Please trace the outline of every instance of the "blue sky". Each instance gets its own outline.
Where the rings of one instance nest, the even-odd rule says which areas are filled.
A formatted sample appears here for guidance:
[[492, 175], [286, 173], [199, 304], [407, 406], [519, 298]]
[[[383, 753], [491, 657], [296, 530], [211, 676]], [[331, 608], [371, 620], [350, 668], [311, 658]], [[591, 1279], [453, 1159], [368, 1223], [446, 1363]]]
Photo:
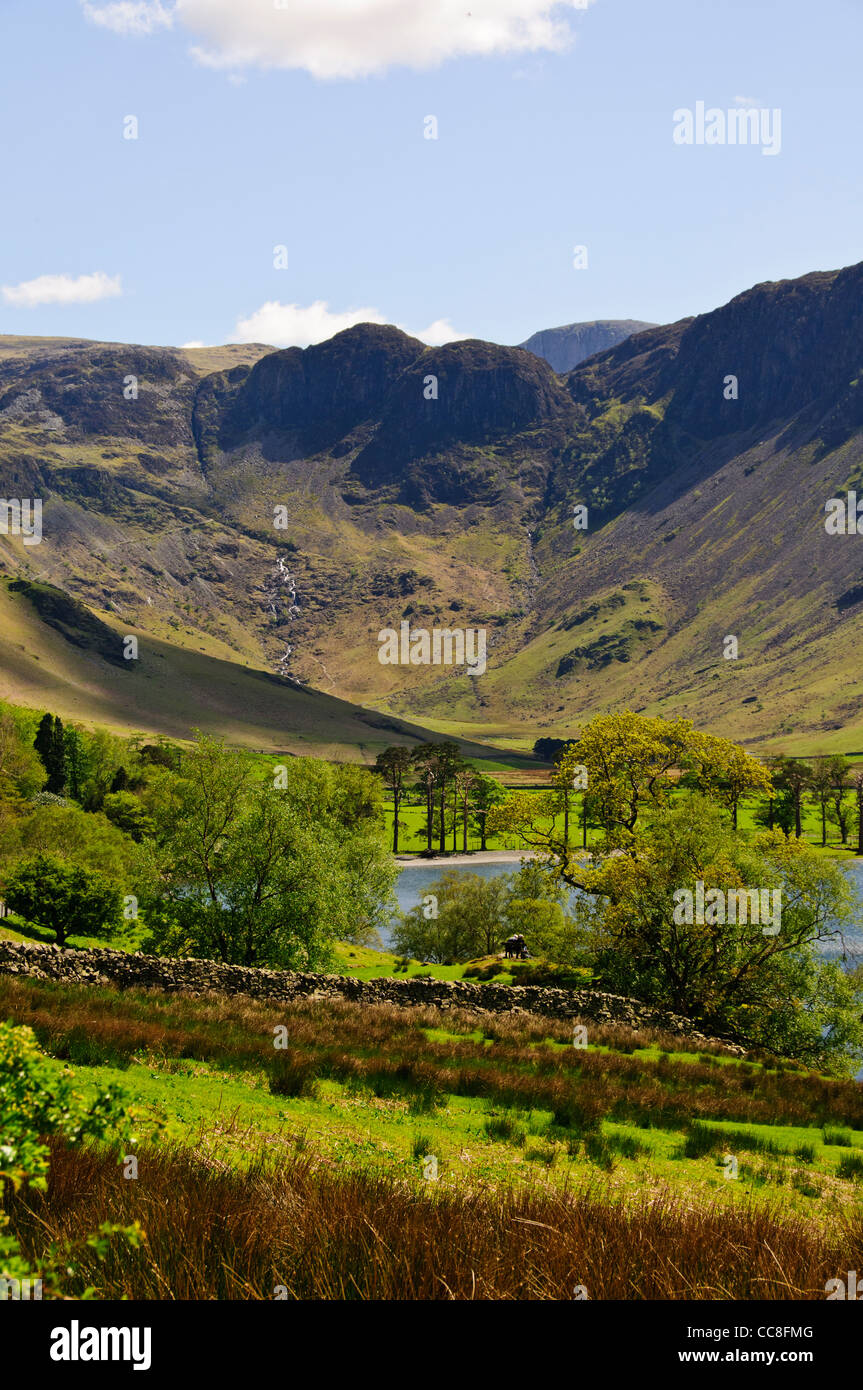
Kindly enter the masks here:
[[[863, 260], [859, 93], [863, 8], [852, 0], [594, 0], [587, 6], [535, 0], [284, 0], [58, 0], [3, 0], [1, 11], [4, 204], [0, 290], [0, 333], [67, 335], [145, 343], [305, 342], [372, 314], [433, 341], [464, 334], [512, 344], [541, 328], [578, 320], [628, 317], [665, 322], [713, 308], [757, 281], [789, 277]], [[673, 112], [700, 102], [723, 109], [781, 109], [781, 152], [769, 157], [756, 145], [675, 145]], [[123, 139], [124, 117], [137, 116], [138, 140]], [[587, 246], [588, 268], [573, 269], [575, 245]], [[438, 118], [438, 139], [422, 136], [427, 115]], [[287, 246], [287, 270], [273, 267], [276, 245]]]

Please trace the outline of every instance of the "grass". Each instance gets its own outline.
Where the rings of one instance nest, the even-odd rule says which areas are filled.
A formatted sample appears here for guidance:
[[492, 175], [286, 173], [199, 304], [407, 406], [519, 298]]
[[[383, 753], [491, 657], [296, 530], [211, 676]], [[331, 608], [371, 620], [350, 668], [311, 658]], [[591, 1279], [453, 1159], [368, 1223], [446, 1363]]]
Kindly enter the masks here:
[[[134, 1119], [139, 1180], [121, 1181], [116, 1156], [94, 1147], [73, 1153], [55, 1144], [47, 1195], [23, 1192], [7, 1200], [14, 1230], [34, 1259], [49, 1241], [70, 1245], [102, 1222], [140, 1221], [145, 1237], [138, 1251], [112, 1247], [102, 1267], [88, 1249], [75, 1249], [80, 1278], [106, 1297], [272, 1298], [278, 1285], [292, 1298], [570, 1297], [569, 1284], [583, 1283], [593, 1298], [822, 1298], [826, 1280], [863, 1257], [863, 1093], [858, 1085], [763, 1060], [741, 1062], [718, 1044], [697, 1046], [659, 1031], [593, 1024], [587, 1049], [571, 1047], [572, 1021], [315, 999], [284, 1003], [85, 986], [0, 975], [0, 1017], [31, 1025], [57, 1070], [73, 1063], [77, 1088], [95, 1097], [111, 1081], [124, 1091]], [[740, 1155], [736, 1180], [729, 1182], [723, 1156]], [[277, 1024], [287, 1029], [287, 1048], [273, 1046]]]
[[[337, 1172], [303, 1153], [288, 1156], [257, 1153], [244, 1173], [225, 1167], [210, 1155], [170, 1145], [140, 1148], [138, 1180], [120, 1180], [115, 1156], [91, 1149], [73, 1153], [54, 1143], [48, 1194], [20, 1194], [9, 1202], [12, 1228], [34, 1260], [48, 1239], [77, 1253], [76, 1293], [91, 1285], [99, 1297], [138, 1299], [334, 1300], [571, 1299], [576, 1283], [584, 1286], [590, 1299], [824, 1299], [826, 1282], [843, 1269], [863, 1263], [863, 1225], [859, 1211], [846, 1212], [829, 1231], [749, 1202], [732, 1211], [693, 1208], [664, 1192], [625, 1202], [597, 1182], [581, 1192], [514, 1189], [457, 1190], [419, 1175], [406, 1184], [378, 1172]], [[125, 1225], [138, 1221], [145, 1235], [135, 1250], [114, 1238], [102, 1263], [80, 1235], [106, 1221]], [[532, 1167], [545, 1175], [557, 1165], [540, 1144]], [[414, 1145], [418, 1167], [427, 1136], [418, 1134]]]
[[[58, 1066], [71, 1061], [88, 1088], [117, 1082], [130, 1098], [143, 1140], [170, 1140], [195, 1148], [207, 1134], [209, 1149], [229, 1164], [244, 1164], [257, 1142], [291, 1150], [298, 1135], [330, 1163], [410, 1176], [414, 1165], [411, 1147], [418, 1117], [449, 1182], [523, 1183], [531, 1149], [558, 1155], [545, 1166], [554, 1184], [613, 1167], [628, 1188], [642, 1188], [644, 1163], [670, 1188], [728, 1199], [730, 1188], [712, 1166], [719, 1150], [798, 1157], [835, 1185], [843, 1180], [839, 1147], [824, 1142], [823, 1127], [841, 1123], [863, 1153], [863, 1095], [855, 1084], [738, 1060], [720, 1048], [670, 1052], [671, 1037], [594, 1023], [588, 1049], [571, 1048], [571, 1024], [524, 1015], [478, 1016], [459, 1009], [372, 1007], [340, 1001], [297, 1001], [289, 1005], [215, 996], [200, 998], [0, 976], [0, 1016], [30, 1025]], [[288, 1049], [274, 1048], [274, 1026], [286, 1026]], [[784, 1191], [783, 1202], [806, 1204], [803, 1194]]]

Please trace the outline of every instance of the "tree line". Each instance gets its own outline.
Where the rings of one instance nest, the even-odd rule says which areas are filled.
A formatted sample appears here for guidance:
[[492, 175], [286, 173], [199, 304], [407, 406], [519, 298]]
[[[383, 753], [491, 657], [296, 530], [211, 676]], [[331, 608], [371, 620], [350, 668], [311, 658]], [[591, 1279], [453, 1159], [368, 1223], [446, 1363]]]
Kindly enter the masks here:
[[446, 741], [439, 743], [422, 743], [411, 749], [404, 746], [391, 746], [378, 755], [374, 768], [391, 794], [393, 806], [392, 853], [398, 855], [400, 832], [407, 827], [399, 815], [401, 808], [417, 795], [425, 805], [426, 855], [433, 856], [435, 838], [438, 854], [447, 853], [447, 837], [450, 833], [452, 851], [457, 852], [460, 836], [462, 853], [467, 853], [469, 827], [479, 833], [482, 851], [487, 848], [487, 826], [489, 811], [504, 799], [505, 793], [495, 780], [477, 771], [462, 755], [457, 743]]

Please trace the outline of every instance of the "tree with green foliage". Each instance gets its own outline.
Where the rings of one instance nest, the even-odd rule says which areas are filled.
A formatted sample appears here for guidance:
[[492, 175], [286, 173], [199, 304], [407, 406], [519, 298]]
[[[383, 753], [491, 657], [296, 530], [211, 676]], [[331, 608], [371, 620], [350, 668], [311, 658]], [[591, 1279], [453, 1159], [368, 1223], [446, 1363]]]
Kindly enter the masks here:
[[[840, 868], [804, 843], [777, 830], [749, 838], [733, 832], [721, 808], [694, 794], [655, 811], [641, 833], [638, 853], [607, 856], [593, 871], [592, 893], [578, 902], [586, 958], [606, 987], [676, 1011], [711, 1028], [829, 1069], [848, 1070], [863, 1053], [863, 1027], [859, 1024], [863, 996], [837, 966], [818, 950], [819, 943], [841, 941], [841, 927], [853, 915], [853, 893]], [[681, 912], [682, 889], [694, 894], [698, 882], [711, 893], [701, 921]], [[753, 891], [761, 907], [770, 893], [770, 924], [752, 920]]]
[[97, 728], [85, 736], [85, 775], [82, 783], [80, 801], [88, 811], [101, 811], [107, 794], [114, 789], [114, 782], [120, 768], [127, 770], [131, 759], [130, 747], [126, 742], [102, 728]]
[[450, 781], [454, 780], [463, 765], [460, 749], [457, 744], [451, 741], [446, 741], [436, 746], [436, 779], [439, 790], [439, 855], [446, 855], [446, 829], [447, 791]]
[[12, 800], [32, 794], [42, 787], [44, 780], [44, 769], [32, 744], [32, 737], [27, 735], [21, 713], [10, 706], [0, 706], [0, 801]]
[[550, 763], [557, 763], [567, 744], [568, 740], [550, 737], [541, 737], [534, 742], [532, 751], [535, 757]]
[[807, 762], [780, 754], [773, 759], [772, 774], [773, 783], [780, 793], [784, 792], [793, 812], [794, 833], [799, 840], [802, 835], [802, 810], [804, 797], [811, 784], [811, 772]]
[[425, 901], [400, 916], [393, 928], [395, 947], [402, 955], [444, 964], [464, 961], [492, 953], [505, 935], [504, 918], [508, 884], [506, 875], [487, 878], [450, 869], [429, 885], [424, 894]]
[[411, 767], [411, 750], [403, 745], [389, 747], [377, 756], [375, 770], [381, 777], [391, 793], [393, 801], [393, 854], [398, 855], [399, 830], [401, 826], [399, 813], [406, 788], [406, 783]]
[[493, 778], [481, 773], [475, 773], [475, 780], [471, 791], [472, 821], [480, 837], [480, 851], [487, 850], [487, 825], [488, 815], [494, 806], [500, 805], [506, 798], [505, 789]]
[[852, 775], [852, 788], [855, 794], [857, 814], [857, 854], [863, 856], [863, 769], [857, 768]]
[[7, 906], [27, 922], [53, 932], [58, 945], [64, 947], [69, 936], [108, 936], [121, 925], [122, 896], [118, 888], [101, 875], [53, 855], [41, 854], [20, 862], [6, 875], [5, 898]]
[[845, 758], [840, 754], [833, 754], [827, 760], [830, 773], [831, 800], [828, 815], [831, 822], [836, 825], [842, 845], [846, 844], [848, 838], [850, 823], [847, 799], [848, 794], [851, 789], [851, 773]]
[[104, 797], [103, 812], [109, 822], [137, 843], [140, 843], [154, 834], [155, 828], [152, 818], [148, 814], [139, 797], [127, 791], [110, 792]]
[[[544, 850], [550, 873], [581, 892], [574, 908], [583, 959], [608, 988], [670, 1008], [715, 1029], [831, 1069], [846, 1070], [862, 1054], [861, 995], [849, 976], [817, 950], [821, 942], [834, 940], [853, 909], [850, 884], [837, 866], [799, 840], [777, 830], [752, 838], [734, 830], [728, 797], [716, 777], [704, 777], [704, 793], [673, 792], [681, 770], [700, 774], [711, 751], [708, 738], [686, 721], [663, 722], [628, 713], [622, 716], [600, 716], [587, 726], [575, 748], [563, 755], [588, 767], [590, 794], [599, 803], [603, 836], [593, 855], [571, 853], [556, 830], [539, 823], [535, 810], [519, 793], [494, 813], [495, 827]], [[782, 896], [781, 930], [767, 933], [748, 921], [675, 922], [676, 891], [693, 889], [697, 881], [724, 894], [728, 889], [751, 903], [751, 892], [776, 889]], [[751, 789], [764, 787], [765, 770], [758, 764], [751, 769]], [[861, 839], [863, 843], [863, 773], [860, 777]]]
[[810, 770], [809, 778], [810, 800], [819, 809], [821, 824], [821, 846], [826, 848], [828, 815], [832, 802], [834, 777], [830, 757], [823, 754], [815, 757]]
[[61, 718], [46, 713], [40, 722], [34, 742], [34, 746], [43, 764], [46, 775], [44, 790], [57, 795], [63, 795], [66, 789], [67, 777], [66, 750], [64, 729]]
[[75, 800], [80, 800], [82, 787], [86, 771], [87, 763], [84, 740], [79, 730], [73, 727], [66, 727], [64, 735], [64, 749], [67, 772], [68, 795]]
[[[364, 940], [388, 921], [396, 869], [386, 850], [380, 782], [364, 768], [336, 768], [308, 759], [290, 759], [276, 778], [263, 776], [251, 755], [200, 735], [193, 750], [184, 756], [182, 777], [163, 770], [144, 799], [156, 827], [160, 884], [149, 900], [147, 919], [159, 948], [170, 954], [189, 954], [235, 964], [324, 969], [332, 963], [334, 939]], [[371, 813], [357, 816], [358, 805]]]
[[438, 763], [437, 745], [430, 743], [416, 745], [411, 754], [411, 763], [416, 768], [418, 780], [417, 787], [424, 794], [426, 805], [426, 855], [430, 857], [433, 853], [433, 829], [435, 805], [434, 801]]
[[76, 806], [45, 805], [32, 808], [28, 815], [20, 817], [0, 831], [0, 865], [4, 869], [20, 860], [40, 853], [53, 854], [97, 872], [121, 889], [124, 895], [136, 893], [150, 871], [150, 855], [100, 813], [88, 813]]

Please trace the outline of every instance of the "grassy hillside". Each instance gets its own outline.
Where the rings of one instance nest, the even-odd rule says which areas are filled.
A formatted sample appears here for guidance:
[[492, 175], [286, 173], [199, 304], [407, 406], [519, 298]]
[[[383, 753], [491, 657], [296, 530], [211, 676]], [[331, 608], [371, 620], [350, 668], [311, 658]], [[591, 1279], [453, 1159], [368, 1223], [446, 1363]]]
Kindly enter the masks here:
[[[420, 727], [357, 708], [321, 692], [303, 689], [277, 675], [228, 659], [215, 651], [191, 651], [120, 623], [114, 613], [101, 613], [96, 623], [85, 606], [66, 601], [61, 617], [41, 615], [30, 591], [0, 583], [0, 698], [31, 707], [46, 708], [64, 718], [103, 725], [121, 733], [148, 731], [186, 740], [195, 728], [225, 736], [229, 741], [274, 753], [285, 752], [327, 757], [372, 760], [382, 748], [394, 743], [414, 744], [427, 736]], [[126, 662], [122, 657], [124, 635], [139, 636], [139, 660]], [[491, 750], [465, 742], [465, 751], [473, 757], [489, 756]], [[42, 596], [57, 597], [56, 591], [42, 589]]]

